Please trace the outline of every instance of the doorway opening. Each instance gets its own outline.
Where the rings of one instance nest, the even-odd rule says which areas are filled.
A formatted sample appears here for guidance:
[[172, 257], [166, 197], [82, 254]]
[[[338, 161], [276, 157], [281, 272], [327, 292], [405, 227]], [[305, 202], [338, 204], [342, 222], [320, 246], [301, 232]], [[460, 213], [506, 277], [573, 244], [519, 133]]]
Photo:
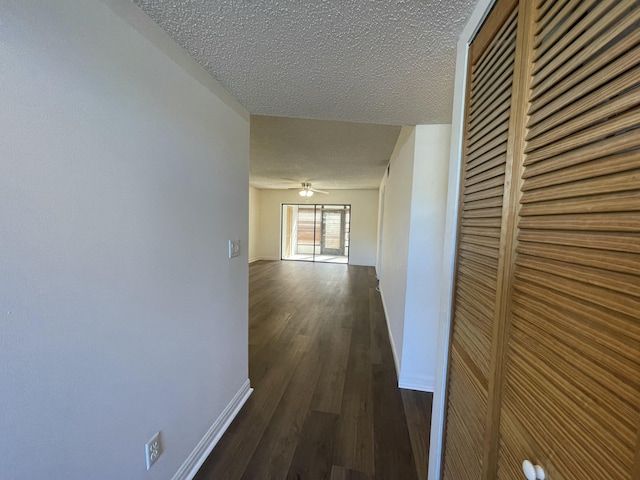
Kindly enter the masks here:
[[350, 234], [350, 205], [316, 204], [282, 204], [281, 250], [281, 260], [306, 261], [347, 264], [349, 256]]

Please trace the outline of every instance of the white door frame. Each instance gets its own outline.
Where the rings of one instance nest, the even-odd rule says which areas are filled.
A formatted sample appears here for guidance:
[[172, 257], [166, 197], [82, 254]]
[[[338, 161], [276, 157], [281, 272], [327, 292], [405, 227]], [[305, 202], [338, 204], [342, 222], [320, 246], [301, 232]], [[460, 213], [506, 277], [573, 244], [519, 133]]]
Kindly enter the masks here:
[[451, 309], [455, 264], [455, 252], [457, 236], [458, 208], [464, 117], [464, 103], [467, 78], [467, 62], [469, 46], [491, 9], [496, 0], [479, 0], [459, 39], [457, 50], [453, 106], [447, 205], [442, 274], [443, 287], [441, 296], [438, 338], [438, 348], [436, 362], [436, 377], [433, 402], [429, 459], [428, 480], [440, 480], [442, 461], [446, 399], [446, 390], [451, 323]]

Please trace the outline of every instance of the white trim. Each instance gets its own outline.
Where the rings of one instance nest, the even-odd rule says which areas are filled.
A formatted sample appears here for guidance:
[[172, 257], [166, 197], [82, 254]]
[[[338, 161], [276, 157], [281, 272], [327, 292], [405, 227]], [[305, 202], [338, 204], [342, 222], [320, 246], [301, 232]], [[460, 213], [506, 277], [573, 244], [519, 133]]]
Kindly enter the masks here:
[[396, 374], [399, 379], [400, 375], [400, 364], [398, 356], [395, 347], [395, 343], [393, 337], [389, 320], [389, 316], [387, 312], [386, 304], [384, 300], [384, 296], [382, 291], [380, 288], [379, 292], [380, 292], [383, 309], [385, 317], [385, 322], [387, 326], [388, 333], [396, 371]]
[[255, 256], [248, 260], [248, 264], [263, 260], [266, 261], [280, 261], [281, 259], [277, 257], [267, 256]]
[[417, 374], [401, 374], [399, 381], [399, 388], [427, 392], [433, 392], [435, 384], [435, 377], [433, 376]]
[[459, 189], [459, 179], [462, 151], [464, 112], [464, 104], [467, 76], [467, 58], [469, 45], [489, 13], [496, 0], [479, 0], [471, 16], [460, 37], [457, 50], [453, 108], [447, 207], [442, 273], [443, 284], [440, 307], [440, 319], [438, 333], [438, 348], [436, 360], [436, 373], [434, 385], [428, 473], [428, 480], [441, 480], [443, 441], [448, 361], [451, 323], [451, 314], [450, 310], [452, 297], [455, 263], [455, 249], [456, 245]]
[[218, 418], [209, 429], [173, 477], [172, 480], [192, 480], [217, 443], [254, 390], [250, 386], [250, 380], [248, 378]]

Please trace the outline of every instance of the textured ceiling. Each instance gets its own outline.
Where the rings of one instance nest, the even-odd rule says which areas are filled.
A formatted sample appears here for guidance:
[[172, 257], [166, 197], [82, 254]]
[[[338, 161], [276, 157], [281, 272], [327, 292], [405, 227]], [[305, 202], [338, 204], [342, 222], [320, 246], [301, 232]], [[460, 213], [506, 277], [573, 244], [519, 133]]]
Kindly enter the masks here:
[[449, 123], [451, 116], [455, 48], [457, 40], [476, 0], [133, 0], [160, 26], [253, 114], [403, 125]]
[[321, 189], [370, 188], [378, 189], [396, 142], [401, 127], [395, 126], [262, 116], [251, 116], [251, 167], [250, 184], [257, 188], [280, 188], [299, 187], [301, 182], [311, 182], [313, 187]]

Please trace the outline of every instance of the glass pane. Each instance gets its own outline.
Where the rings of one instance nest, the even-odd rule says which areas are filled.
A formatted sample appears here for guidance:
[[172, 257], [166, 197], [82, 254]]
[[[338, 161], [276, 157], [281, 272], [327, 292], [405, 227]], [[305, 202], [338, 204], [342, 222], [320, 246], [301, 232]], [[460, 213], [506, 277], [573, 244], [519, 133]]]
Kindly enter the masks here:
[[282, 204], [282, 226], [281, 259], [286, 260], [311, 261], [339, 263], [348, 263], [349, 247], [350, 213], [350, 205], [298, 205]]

